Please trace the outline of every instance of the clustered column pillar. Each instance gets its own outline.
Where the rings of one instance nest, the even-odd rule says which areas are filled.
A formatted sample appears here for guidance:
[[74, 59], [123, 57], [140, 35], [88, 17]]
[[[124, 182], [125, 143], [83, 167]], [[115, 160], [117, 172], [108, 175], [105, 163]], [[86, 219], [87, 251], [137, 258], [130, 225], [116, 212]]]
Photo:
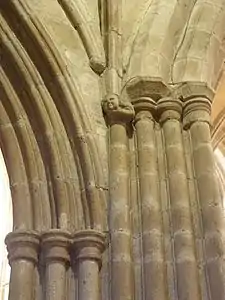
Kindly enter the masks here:
[[65, 231], [58, 229], [52, 229], [42, 235], [42, 245], [43, 257], [45, 265], [45, 273], [46, 287], [45, 300], [61, 300], [66, 299], [66, 273], [68, 265], [70, 261], [69, 249], [71, 242], [71, 237], [69, 233]]
[[192, 220], [190, 209], [189, 193], [187, 181], [187, 175], [184, 152], [181, 121], [182, 111], [182, 102], [172, 98], [161, 99], [158, 103], [158, 110], [164, 137], [168, 179], [169, 195], [170, 201], [172, 222], [171, 226], [172, 234], [172, 238], [174, 242], [174, 251], [177, 280], [177, 291], [179, 299], [183, 299], [196, 300], [200, 299], [198, 279], [197, 264], [195, 254], [195, 247]]
[[102, 253], [105, 248], [105, 236], [101, 233], [97, 231], [93, 230], [84, 230], [76, 233], [73, 238], [73, 244], [72, 246], [73, 250], [72, 255], [75, 262], [75, 267], [77, 268], [78, 276], [78, 300], [100, 300], [100, 286], [99, 271], [101, 266], [102, 258]]
[[144, 299], [149, 300], [154, 300], [158, 299], [162, 300], [167, 299], [165, 272], [166, 271], [164, 259], [163, 241], [162, 222], [162, 216], [159, 192], [159, 184], [157, 160], [157, 149], [155, 133], [156, 102], [152, 99], [147, 97], [142, 97], [132, 101], [136, 114], [134, 124], [136, 132], [138, 163], [138, 168], [140, 192], [140, 203], [141, 209], [142, 231], [143, 255], [144, 291]]
[[34, 286], [35, 288], [34, 272], [38, 259], [39, 245], [40, 241], [39, 236], [36, 232], [30, 231], [16, 231], [7, 235], [5, 242], [7, 246], [9, 262], [11, 267], [11, 272], [9, 294], [9, 300], [30, 300], [34, 298]]
[[218, 182], [216, 175], [215, 160], [211, 143], [210, 122], [211, 100], [206, 96], [200, 96], [192, 95], [187, 99], [185, 99], [184, 114], [184, 128], [190, 131], [194, 169], [197, 185], [198, 195], [200, 207], [200, 213], [202, 220], [203, 239], [205, 250], [204, 256], [205, 262], [205, 271], [208, 276], [209, 290], [212, 299], [225, 299], [225, 263], [224, 259], [225, 253], [225, 217], [220, 198]]

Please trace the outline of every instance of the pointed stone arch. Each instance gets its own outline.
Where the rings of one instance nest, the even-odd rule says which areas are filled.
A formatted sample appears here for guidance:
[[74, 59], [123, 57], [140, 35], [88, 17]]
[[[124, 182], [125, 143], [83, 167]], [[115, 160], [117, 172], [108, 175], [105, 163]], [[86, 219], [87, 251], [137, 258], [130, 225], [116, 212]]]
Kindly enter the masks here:
[[92, 134], [91, 124], [82, 102], [82, 96], [51, 39], [42, 25], [29, 8], [24, 1], [9, 1], [2, 6], [1, 27], [1, 56], [3, 60], [1, 71], [1, 118], [1, 145], [6, 162], [12, 187], [16, 193], [12, 192], [14, 212], [14, 229], [27, 229], [44, 230], [50, 228], [60, 228], [74, 231], [83, 228], [92, 228], [101, 230], [103, 226], [103, 214], [105, 203], [105, 195], [102, 189], [103, 183], [103, 176], [96, 144]]

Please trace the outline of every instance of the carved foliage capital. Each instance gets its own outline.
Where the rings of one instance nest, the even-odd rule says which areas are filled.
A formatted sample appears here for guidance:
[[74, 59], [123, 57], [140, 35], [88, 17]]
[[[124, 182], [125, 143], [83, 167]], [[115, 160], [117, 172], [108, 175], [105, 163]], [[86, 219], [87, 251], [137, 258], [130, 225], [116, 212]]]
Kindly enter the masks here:
[[34, 231], [16, 231], [9, 233], [6, 237], [5, 242], [7, 246], [9, 262], [11, 265], [13, 261], [20, 260], [25, 260], [30, 261], [34, 263], [37, 263], [38, 259], [39, 248], [40, 242], [40, 237], [38, 233]]

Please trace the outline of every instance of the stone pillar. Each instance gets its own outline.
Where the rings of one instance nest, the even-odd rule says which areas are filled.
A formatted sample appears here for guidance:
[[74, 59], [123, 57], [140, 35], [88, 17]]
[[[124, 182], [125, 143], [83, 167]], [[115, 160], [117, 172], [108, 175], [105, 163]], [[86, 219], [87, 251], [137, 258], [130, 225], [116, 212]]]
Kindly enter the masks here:
[[199, 300], [200, 296], [199, 292], [200, 288], [198, 280], [197, 264], [195, 254], [195, 247], [193, 229], [192, 218], [190, 208], [189, 193], [187, 179], [187, 175], [183, 144], [182, 128], [181, 124], [182, 106], [182, 102], [173, 98], [159, 99], [158, 106], [158, 110], [160, 118], [160, 123], [163, 131], [165, 147], [169, 193], [171, 212], [171, 223], [172, 237], [174, 245], [174, 253], [177, 281], [177, 292], [179, 300]]
[[68, 265], [70, 261], [69, 250], [71, 242], [71, 234], [65, 231], [58, 229], [52, 229], [42, 235], [42, 244], [43, 258], [45, 266], [45, 275], [46, 287], [45, 294], [46, 300], [63, 300], [67, 299], [66, 290], [66, 274]]
[[34, 275], [35, 275], [34, 271], [38, 261], [39, 243], [39, 237], [38, 233], [31, 231], [16, 231], [8, 234], [5, 240], [7, 246], [9, 262], [11, 267], [11, 271], [9, 293], [9, 300], [29, 300], [34, 299], [35, 280]]
[[102, 258], [102, 253], [105, 248], [105, 236], [101, 233], [97, 231], [93, 230], [84, 230], [76, 233], [73, 238], [73, 246], [72, 244], [73, 252], [73, 258], [76, 262], [75, 267], [77, 268], [78, 278], [78, 300], [100, 300], [100, 285], [99, 270], [101, 266]]
[[132, 105], [128, 102], [123, 102], [115, 95], [109, 95], [103, 103], [103, 108], [107, 118], [110, 128], [109, 168], [110, 172], [109, 177], [109, 195], [110, 199], [108, 208], [109, 212], [110, 247], [111, 259], [111, 296], [112, 300], [129, 300], [133, 299], [133, 290], [134, 286], [133, 281], [133, 272], [131, 252], [131, 231], [130, 208], [130, 189], [129, 166], [128, 132], [128, 125], [132, 120], [134, 116], [134, 111]]
[[142, 97], [132, 101], [136, 114], [134, 123], [136, 131], [138, 166], [140, 197], [142, 232], [143, 261], [144, 289], [143, 288], [144, 299], [149, 300], [167, 299], [166, 279], [165, 278], [166, 271], [164, 257], [163, 240], [162, 217], [161, 207], [160, 203], [158, 170], [157, 159], [157, 149], [155, 133], [155, 123], [156, 105], [155, 101], [147, 97]]
[[203, 255], [205, 260], [205, 271], [209, 286], [209, 294], [211, 294], [211, 299], [225, 299], [225, 263], [224, 259], [225, 253], [225, 218], [220, 196], [218, 181], [216, 174], [215, 161], [214, 155], [211, 143], [210, 122], [211, 101], [207, 94], [207, 90], [205, 87], [205, 92], [189, 94], [187, 98], [184, 98], [185, 103], [184, 110], [184, 128], [190, 132], [194, 170], [197, 186], [200, 209], [200, 215], [202, 227], [202, 237], [205, 251]]

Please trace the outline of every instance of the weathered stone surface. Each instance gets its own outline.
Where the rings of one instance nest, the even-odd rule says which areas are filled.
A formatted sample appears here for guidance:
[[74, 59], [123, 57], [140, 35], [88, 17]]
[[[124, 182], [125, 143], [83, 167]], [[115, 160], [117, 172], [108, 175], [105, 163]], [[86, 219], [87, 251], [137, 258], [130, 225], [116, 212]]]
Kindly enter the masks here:
[[[10, 286], [10, 300], [60, 300], [64, 299], [95, 300], [225, 300], [225, 294], [225, 216], [222, 202], [225, 172], [216, 167], [211, 139], [211, 127], [214, 123], [213, 144], [224, 150], [224, 113], [223, 100], [212, 100], [221, 74], [224, 52], [225, 4], [223, 0], [214, 1], [190, 0], [106, 0], [9, 0], [0, 2], [0, 141], [9, 174], [12, 194], [14, 219], [14, 230], [6, 239], [12, 271]], [[211, 123], [211, 105], [216, 109]]]

